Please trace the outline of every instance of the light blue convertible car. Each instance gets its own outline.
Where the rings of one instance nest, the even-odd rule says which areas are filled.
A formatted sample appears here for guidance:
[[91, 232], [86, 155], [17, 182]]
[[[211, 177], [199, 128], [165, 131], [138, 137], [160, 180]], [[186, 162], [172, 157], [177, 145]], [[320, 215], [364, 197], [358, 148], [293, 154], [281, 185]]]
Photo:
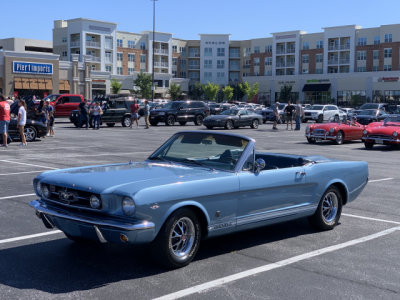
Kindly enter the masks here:
[[152, 243], [151, 248], [156, 258], [169, 267], [177, 268], [189, 264], [195, 256], [202, 239], [308, 216], [312, 224], [322, 230], [332, 229], [339, 221], [343, 205], [352, 201], [361, 193], [368, 180], [368, 166], [366, 162], [333, 160], [318, 156], [304, 156], [256, 152], [254, 139], [241, 135], [204, 131], [183, 131], [175, 134], [143, 162], [132, 162], [58, 170], [42, 173], [34, 179], [34, 190], [40, 198], [30, 203], [47, 228], [60, 228], [70, 240], [79, 241], [94, 239], [101, 242], [124, 243]]

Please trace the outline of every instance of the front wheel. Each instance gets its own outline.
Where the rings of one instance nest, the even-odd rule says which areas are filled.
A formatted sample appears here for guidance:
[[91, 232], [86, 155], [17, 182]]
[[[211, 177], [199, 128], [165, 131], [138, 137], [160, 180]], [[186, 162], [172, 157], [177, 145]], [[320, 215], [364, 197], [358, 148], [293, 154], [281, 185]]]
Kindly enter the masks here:
[[252, 121], [251, 128], [256, 129], [259, 127], [259, 120], [255, 119]]
[[234, 126], [233, 122], [231, 121], [233, 120], [228, 120], [225, 125], [225, 128], [229, 130], [233, 128]]
[[343, 199], [342, 200], [342, 195], [338, 188], [334, 186], [330, 186], [327, 190], [322, 197], [319, 204], [317, 209], [313, 216], [309, 217], [310, 223], [316, 228], [322, 230], [328, 230], [332, 229], [337, 225], [341, 215]]
[[168, 115], [166, 119], [165, 124], [168, 126], [173, 126], [175, 122], [175, 117], [172, 115]]
[[204, 123], [203, 122], [204, 117], [201, 115], [197, 115], [195, 118], [195, 122], [194, 120], [195, 125], [200, 126]]
[[364, 145], [366, 149], [372, 149], [374, 145], [374, 143], [368, 142], [364, 142]]
[[131, 118], [129, 116], [125, 116], [122, 121], [122, 125], [123, 127], [127, 127], [131, 126]]
[[344, 140], [344, 133], [342, 131], [338, 131], [338, 132], [335, 139], [335, 143], [338, 145], [339, 145], [343, 144]]
[[189, 264], [193, 259], [199, 249], [201, 237], [201, 228], [200, 223], [195, 213], [191, 210], [187, 208], [183, 208], [173, 213], [166, 221], [155, 240], [152, 249], [154, 257], [162, 264], [170, 268], [180, 268]]
[[307, 141], [311, 144], [312, 144], [316, 142], [316, 139], [311, 137], [307, 137]]
[[24, 134], [27, 142], [30, 142], [35, 141], [35, 140], [37, 136], [37, 132], [35, 128], [31, 126], [29, 126], [24, 128]]

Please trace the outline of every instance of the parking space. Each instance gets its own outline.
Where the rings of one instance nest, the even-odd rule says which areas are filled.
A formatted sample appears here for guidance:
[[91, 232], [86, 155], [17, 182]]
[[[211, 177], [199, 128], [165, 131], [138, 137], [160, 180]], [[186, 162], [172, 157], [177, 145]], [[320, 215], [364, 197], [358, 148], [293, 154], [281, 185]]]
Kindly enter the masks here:
[[257, 149], [274, 152], [324, 156], [345, 160], [365, 160], [369, 163], [370, 182], [357, 200], [344, 207], [340, 225], [331, 231], [317, 232], [303, 219], [204, 241], [195, 260], [186, 268], [170, 271], [156, 265], [148, 254], [148, 248], [105, 244], [75, 244], [56, 231], [47, 230], [28, 205], [29, 201], [34, 200], [32, 180], [40, 172], [52, 169], [143, 160], [175, 132], [182, 130], [205, 130], [196, 126], [158, 126], [145, 130], [143, 126], [132, 129], [119, 127], [96, 130], [79, 130], [60, 119], [56, 128], [56, 138], [46, 138], [22, 148], [12, 144], [0, 153], [0, 298], [85, 298], [108, 299], [113, 298], [150, 299], [160, 297], [171, 299], [178, 297], [197, 299], [293, 299], [303, 298], [318, 299], [356, 298], [361, 299], [396, 299], [400, 293], [399, 256], [398, 245], [400, 238], [400, 177], [396, 164], [400, 151], [381, 147], [366, 151], [362, 143], [356, 142], [334, 145], [330, 143], [308, 144], [302, 131], [286, 131], [283, 124], [274, 132], [271, 124], [261, 125], [258, 130], [241, 129], [230, 131], [252, 137], [257, 140]]

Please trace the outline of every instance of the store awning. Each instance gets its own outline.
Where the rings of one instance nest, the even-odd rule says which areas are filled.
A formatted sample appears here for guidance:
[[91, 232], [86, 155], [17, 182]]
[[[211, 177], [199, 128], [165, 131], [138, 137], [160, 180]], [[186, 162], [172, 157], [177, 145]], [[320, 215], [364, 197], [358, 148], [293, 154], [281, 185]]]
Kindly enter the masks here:
[[51, 90], [53, 89], [52, 80], [53, 79], [43, 79], [45, 80], [46, 90]]
[[305, 84], [302, 90], [303, 92], [316, 91], [329, 91], [331, 84]]
[[30, 89], [33, 90], [37, 90], [38, 88], [38, 84], [37, 79], [31, 79], [33, 78], [29, 79], [30, 85]]
[[30, 89], [29, 78], [22, 78], [22, 89]]
[[59, 90], [62, 91], [69, 91], [70, 89], [69, 81], [67, 80], [60, 80], [59, 83]]
[[38, 84], [38, 89], [41, 90], [46, 90], [45, 81], [43, 78], [39, 78], [38, 80], [37, 78]]
[[22, 89], [22, 81], [20, 77], [14, 77], [14, 89]]

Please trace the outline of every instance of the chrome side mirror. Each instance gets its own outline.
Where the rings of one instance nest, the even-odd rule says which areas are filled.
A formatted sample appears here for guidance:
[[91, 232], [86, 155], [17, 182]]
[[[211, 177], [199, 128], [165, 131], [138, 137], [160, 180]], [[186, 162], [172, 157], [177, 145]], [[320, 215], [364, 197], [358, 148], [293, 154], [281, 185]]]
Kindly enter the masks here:
[[265, 162], [262, 158], [258, 158], [255, 162], [254, 169], [254, 171], [256, 174], [261, 173], [259, 172], [265, 168]]

